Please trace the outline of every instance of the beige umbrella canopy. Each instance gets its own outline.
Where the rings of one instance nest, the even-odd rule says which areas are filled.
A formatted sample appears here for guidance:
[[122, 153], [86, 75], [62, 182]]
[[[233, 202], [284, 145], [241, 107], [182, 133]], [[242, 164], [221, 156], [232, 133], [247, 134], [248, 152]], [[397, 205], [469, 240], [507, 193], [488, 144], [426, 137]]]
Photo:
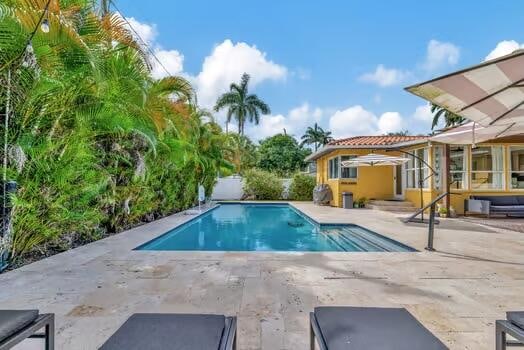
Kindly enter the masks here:
[[524, 50], [517, 50], [511, 54], [462, 70], [405, 88], [406, 90], [427, 100], [449, 111], [459, 115], [486, 128], [493, 126], [503, 126], [493, 131], [503, 132], [505, 136], [519, 134], [524, 132]]
[[399, 165], [403, 164], [408, 161], [408, 158], [392, 156], [388, 156], [384, 155], [372, 153], [367, 155], [363, 156], [356, 157], [346, 161], [341, 162], [341, 166], [344, 167], [367, 166], [380, 166], [395, 165]]
[[[506, 134], [510, 129], [505, 125], [494, 125], [486, 127], [474, 122], [468, 122], [466, 123], [450, 129], [430, 137], [431, 141], [450, 144], [460, 144], [460, 145], [480, 143], [500, 137], [510, 135]], [[516, 129], [511, 130], [516, 132]]]

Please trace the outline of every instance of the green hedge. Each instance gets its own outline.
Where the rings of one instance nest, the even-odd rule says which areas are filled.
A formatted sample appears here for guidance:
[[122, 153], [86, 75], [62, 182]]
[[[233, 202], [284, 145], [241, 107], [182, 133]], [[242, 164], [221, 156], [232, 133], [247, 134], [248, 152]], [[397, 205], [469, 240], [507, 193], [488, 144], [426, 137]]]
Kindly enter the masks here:
[[283, 188], [282, 180], [275, 175], [269, 172], [257, 169], [252, 169], [247, 171], [246, 172], [244, 178], [244, 191], [249, 198], [260, 200], [277, 200], [282, 198]]
[[316, 180], [315, 177], [308, 175], [298, 173], [294, 175], [289, 191], [289, 195], [290, 199], [298, 201], [313, 201], [313, 190], [316, 184]]

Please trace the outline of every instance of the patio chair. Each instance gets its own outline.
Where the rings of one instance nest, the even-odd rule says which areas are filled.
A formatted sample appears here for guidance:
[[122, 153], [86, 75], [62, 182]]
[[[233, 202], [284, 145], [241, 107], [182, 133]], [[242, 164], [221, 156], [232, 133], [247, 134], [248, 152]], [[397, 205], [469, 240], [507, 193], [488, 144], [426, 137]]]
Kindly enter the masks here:
[[[54, 314], [39, 314], [39, 310], [0, 310], [0, 350], [5, 350], [10, 349], [28, 338], [41, 338], [45, 340], [45, 350], [54, 350]], [[44, 329], [44, 333], [37, 333], [40, 329]]]
[[140, 313], [132, 315], [98, 350], [119, 350], [123, 349], [130, 350], [158, 350], [163, 349], [180, 350], [184, 349], [207, 350], [236, 350], [236, 317], [226, 317], [222, 315], [188, 314], [155, 314]]
[[371, 350], [436, 350], [449, 349], [420, 323], [404, 308], [339, 307], [317, 307], [310, 315], [310, 349], [315, 350], [315, 337], [320, 350], [341, 350], [353, 349], [358, 350], [362, 349]]
[[[519, 312], [507, 312], [506, 320], [496, 320], [496, 350], [505, 350], [507, 346], [524, 346], [524, 310]], [[517, 340], [515, 341], [506, 339], [507, 333], [511, 336]]]

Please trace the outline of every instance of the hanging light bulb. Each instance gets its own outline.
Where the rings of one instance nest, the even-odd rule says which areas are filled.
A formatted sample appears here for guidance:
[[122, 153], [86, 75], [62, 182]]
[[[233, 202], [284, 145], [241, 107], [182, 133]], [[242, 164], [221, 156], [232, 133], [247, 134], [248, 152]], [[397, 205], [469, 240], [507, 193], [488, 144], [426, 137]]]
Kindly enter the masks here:
[[48, 18], [44, 18], [42, 22], [40, 27], [43, 33], [49, 33], [50, 29], [49, 21]]
[[34, 49], [32, 45], [32, 43], [33, 42], [29, 41], [26, 47], [26, 53], [32, 54], [34, 53]]

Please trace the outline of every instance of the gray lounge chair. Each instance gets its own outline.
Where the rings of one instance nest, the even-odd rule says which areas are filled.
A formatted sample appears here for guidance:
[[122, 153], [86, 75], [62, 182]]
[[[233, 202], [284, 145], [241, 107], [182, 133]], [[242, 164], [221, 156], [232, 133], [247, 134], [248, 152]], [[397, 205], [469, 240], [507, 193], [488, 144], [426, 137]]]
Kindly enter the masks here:
[[[496, 320], [496, 350], [505, 350], [507, 346], [524, 346], [524, 311], [519, 312], [507, 312], [507, 320]], [[511, 336], [517, 340], [515, 341], [510, 341], [505, 338], [508, 333]]]
[[[10, 349], [24, 340], [28, 338], [43, 338], [45, 341], [45, 350], [54, 350], [54, 314], [39, 314], [39, 310], [0, 310], [0, 350], [5, 350]], [[40, 329], [44, 329], [44, 333], [37, 333]]]
[[226, 317], [222, 315], [182, 314], [133, 314], [102, 346], [99, 350], [119, 350], [123, 349], [130, 350], [158, 350], [162, 349], [179, 350], [232, 350], [236, 349], [236, 317]]
[[320, 350], [342, 350], [353, 349], [358, 350], [362, 349], [371, 350], [436, 350], [449, 349], [420, 323], [404, 308], [380, 308], [358, 307], [317, 307], [310, 315], [310, 349], [315, 350], [315, 337]]

